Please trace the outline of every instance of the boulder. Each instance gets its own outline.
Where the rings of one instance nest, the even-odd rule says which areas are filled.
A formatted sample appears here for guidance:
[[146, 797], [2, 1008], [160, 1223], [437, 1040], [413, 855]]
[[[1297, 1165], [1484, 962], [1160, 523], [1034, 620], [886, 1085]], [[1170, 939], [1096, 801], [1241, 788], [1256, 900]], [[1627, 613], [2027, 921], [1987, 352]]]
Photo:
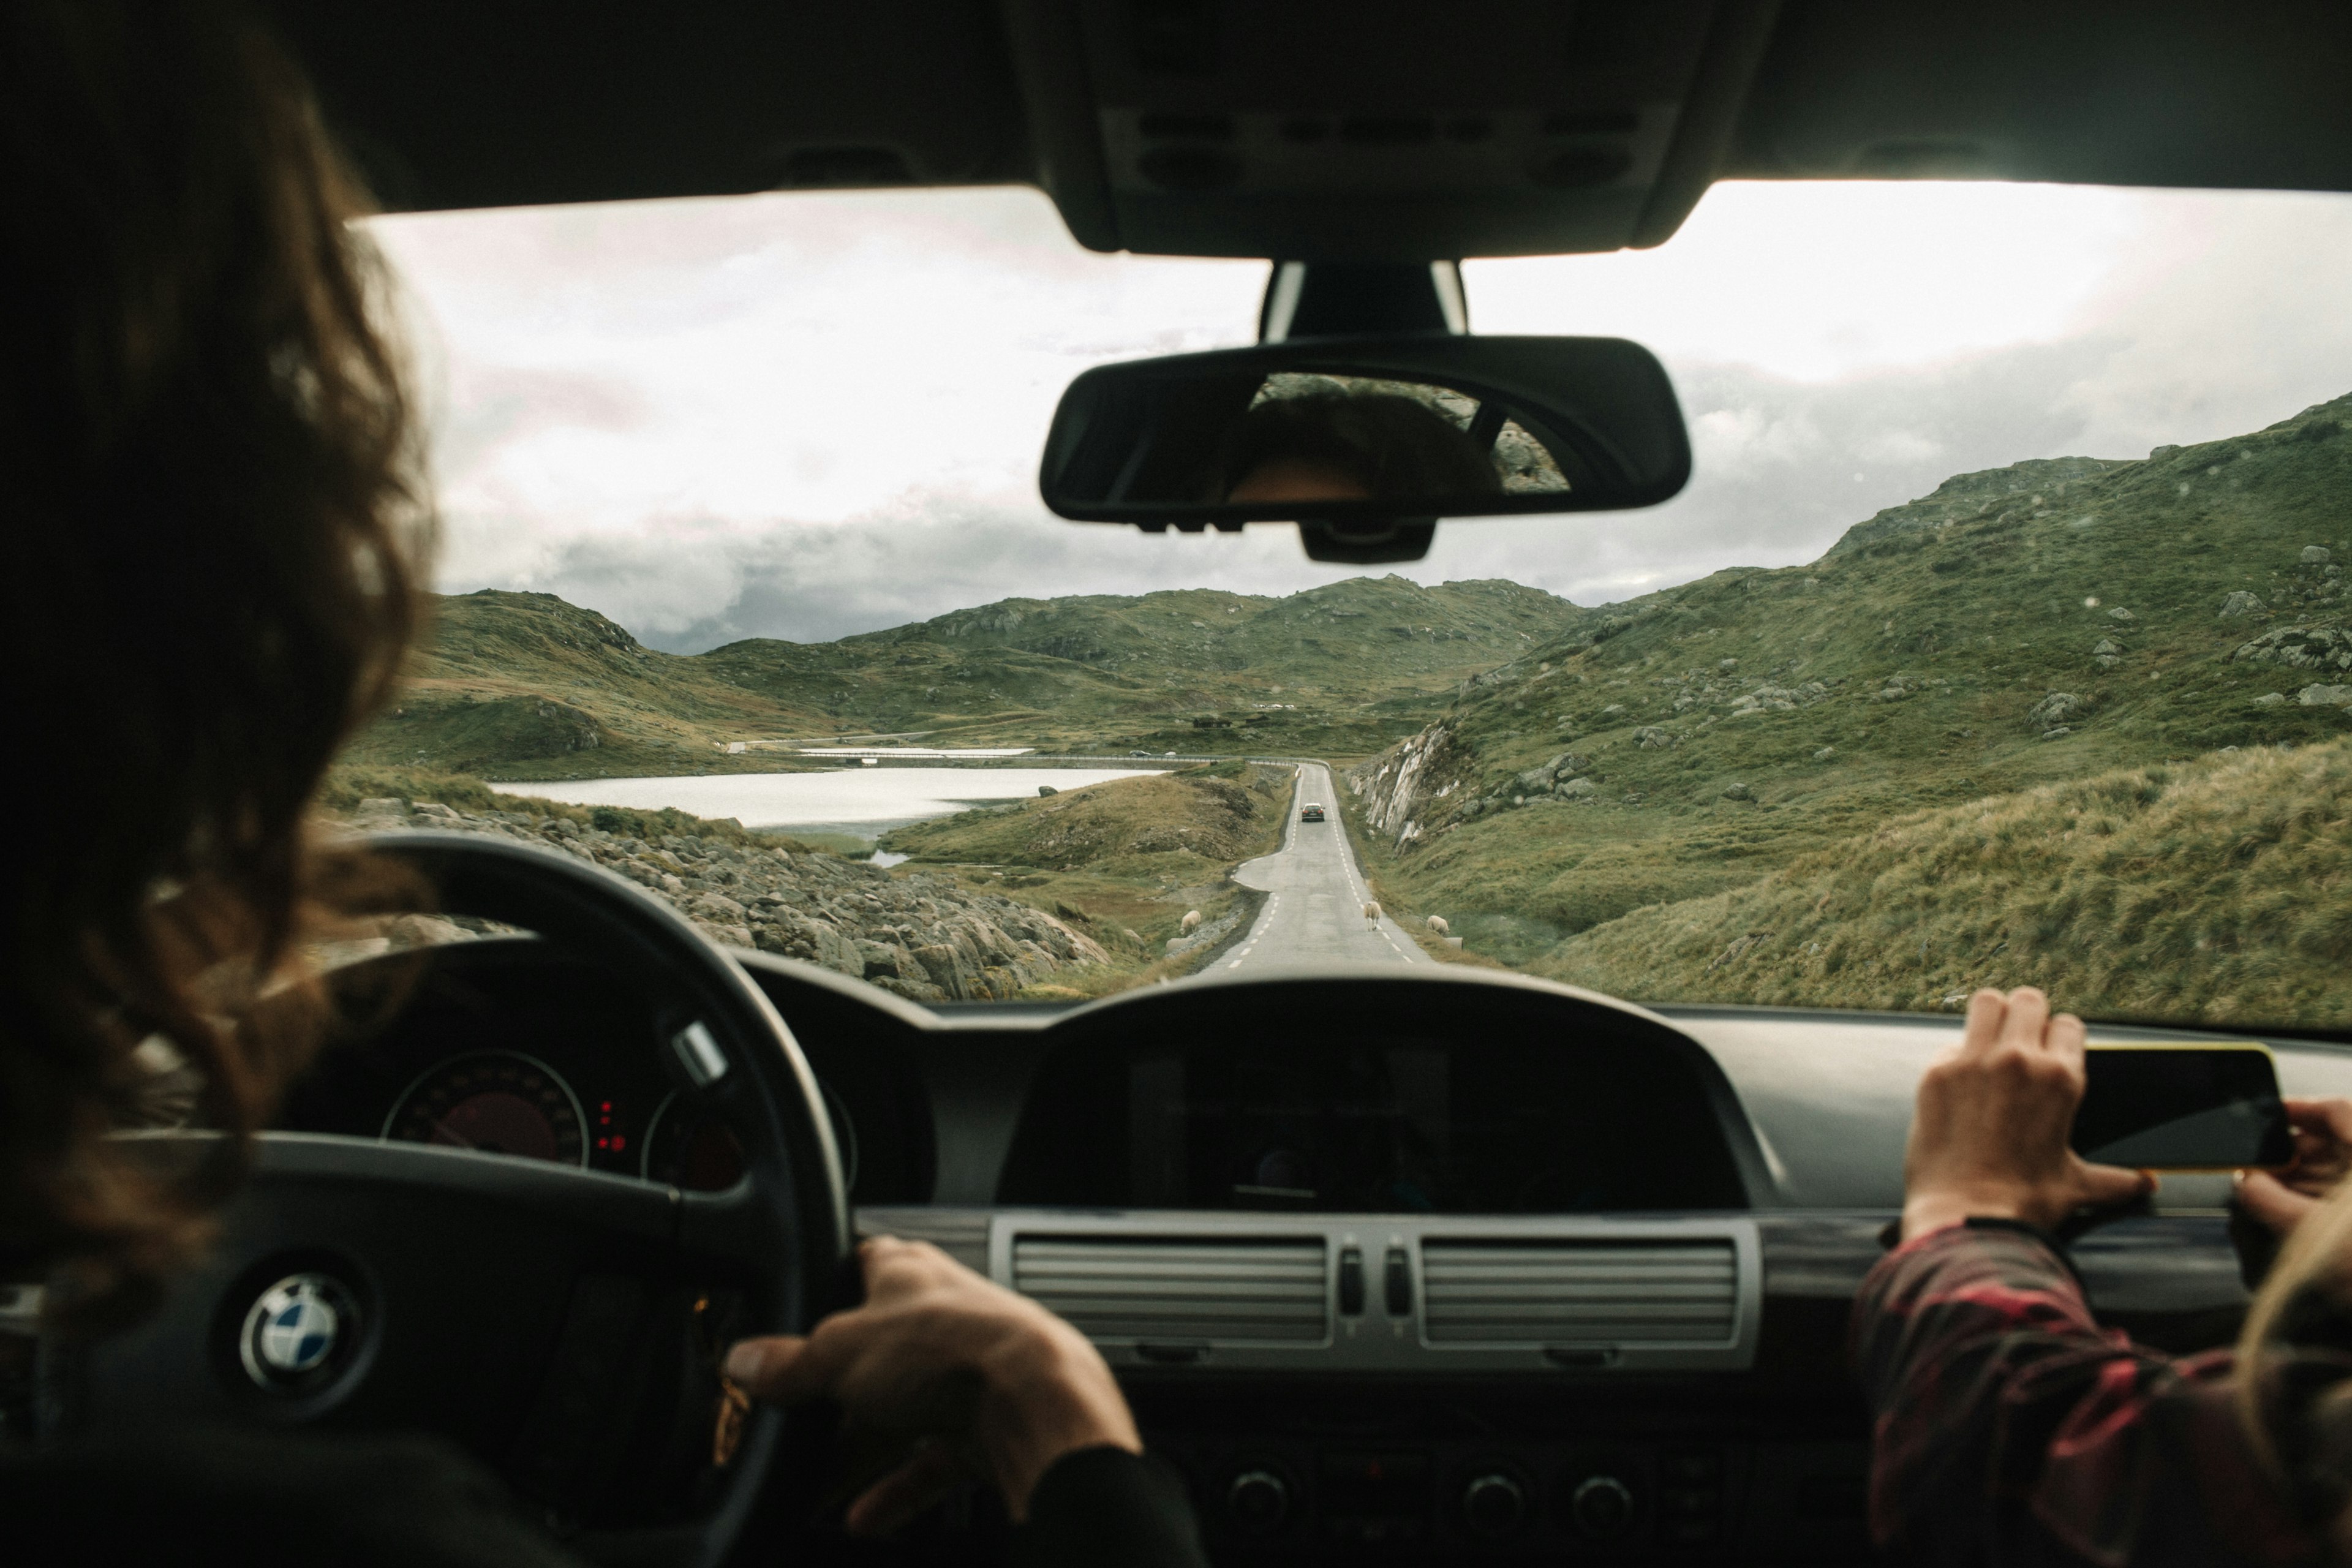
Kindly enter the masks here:
[[2272, 708], [2284, 705], [2288, 700], [2284, 692], [2272, 691], [2254, 699], [2253, 705], [2262, 708]]
[[2253, 593], [2244, 590], [2236, 590], [2229, 594], [2223, 601], [2219, 612], [2219, 618], [2237, 618], [2263, 613], [2265, 608], [2262, 600]]
[[2231, 655], [2232, 660], [2275, 665], [2291, 668], [2322, 670], [2352, 670], [2352, 632], [2338, 627], [2294, 626], [2274, 628], [2239, 647]]
[[2087, 710], [2088, 703], [2077, 695], [2067, 692], [2053, 691], [2048, 693], [2030, 709], [2025, 716], [2028, 725], [2046, 730], [2063, 724], [2074, 717]]
[[1635, 736], [1639, 748], [1645, 750], [1672, 748], [1676, 742], [1676, 737], [1670, 731], [1658, 726], [1645, 726], [1636, 731]]
[[1049, 784], [1040, 784], [1037, 789], [1038, 797], [1049, 797], [1056, 795], [1060, 792], [1056, 787]]
[[1836, 748], [1832, 745], [1825, 745], [1812, 752], [1812, 760], [1819, 762], [1824, 762], [1830, 760], [1835, 755]]
[[1598, 786], [1589, 778], [1577, 778], [1562, 782], [1557, 786], [1555, 793], [1561, 798], [1574, 800], [1590, 798], [1598, 795]]
[[2092, 650], [2095, 656], [2101, 657], [2119, 656], [2126, 651], [2123, 647], [2109, 638], [2102, 637]]
[[2042, 731], [2040, 738], [2045, 742], [2063, 737], [2073, 732], [2071, 726], [2062, 724]]
[[950, 999], [967, 1000], [973, 996], [973, 975], [954, 947], [942, 943], [930, 943], [914, 948], [913, 956], [935, 986]]
[[2303, 706], [2352, 707], [2352, 684], [2315, 684], [2304, 688], [2297, 693], [2296, 701]]
[[713, 892], [701, 894], [690, 906], [689, 912], [698, 919], [719, 924], [740, 924], [743, 922], [747, 912], [743, 905], [726, 896]]
[[2307, 566], [2324, 566], [2329, 563], [2332, 553], [2327, 547], [2319, 545], [2309, 545], [2303, 548], [2299, 557], [2299, 563]]
[[1727, 785], [1720, 793], [1720, 799], [1741, 802], [1753, 802], [1756, 797], [1748, 785], [1743, 782], [1735, 782]]

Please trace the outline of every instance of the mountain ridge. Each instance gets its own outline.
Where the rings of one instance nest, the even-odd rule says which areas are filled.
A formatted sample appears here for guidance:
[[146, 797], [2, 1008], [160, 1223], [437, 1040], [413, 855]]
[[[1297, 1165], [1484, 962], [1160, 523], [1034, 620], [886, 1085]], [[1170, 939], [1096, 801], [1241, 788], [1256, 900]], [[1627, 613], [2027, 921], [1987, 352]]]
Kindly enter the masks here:
[[693, 656], [651, 650], [609, 617], [549, 595], [488, 590], [438, 600], [432, 639], [417, 655], [395, 708], [353, 743], [352, 761], [521, 778], [789, 767], [773, 751], [728, 755], [730, 742], [919, 734], [940, 744], [1027, 744], [1041, 749], [1232, 751], [1280, 731], [1283, 751], [1363, 754], [1412, 730], [1427, 706], [1468, 676], [1580, 624], [1592, 612], [1545, 592], [1499, 579], [1424, 585], [1396, 575], [1349, 579], [1280, 597], [1205, 589], [1000, 601], [822, 644], [743, 638]]

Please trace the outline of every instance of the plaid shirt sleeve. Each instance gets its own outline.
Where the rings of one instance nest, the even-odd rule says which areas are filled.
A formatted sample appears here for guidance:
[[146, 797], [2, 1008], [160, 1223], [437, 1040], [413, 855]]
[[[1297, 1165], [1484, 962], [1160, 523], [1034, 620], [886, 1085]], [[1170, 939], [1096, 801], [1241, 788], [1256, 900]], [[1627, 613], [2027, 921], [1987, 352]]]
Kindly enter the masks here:
[[1852, 1328], [1850, 1355], [1874, 1417], [1874, 1447], [1868, 1505], [1876, 1542], [1905, 1560], [1949, 1565], [2297, 1563], [2320, 1560], [2320, 1540], [2298, 1522], [2237, 1426], [2230, 1352], [2170, 1359], [2098, 1326], [2071, 1268], [2039, 1232], [1975, 1223], [1918, 1236], [1882, 1259], [1862, 1285]]

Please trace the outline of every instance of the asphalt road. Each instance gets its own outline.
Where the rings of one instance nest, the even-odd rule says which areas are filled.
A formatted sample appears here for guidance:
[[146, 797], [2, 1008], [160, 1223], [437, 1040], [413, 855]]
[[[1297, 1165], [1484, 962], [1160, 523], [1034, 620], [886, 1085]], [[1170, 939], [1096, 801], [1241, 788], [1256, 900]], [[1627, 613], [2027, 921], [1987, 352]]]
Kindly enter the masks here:
[[[1301, 763], [1281, 849], [1241, 865], [1233, 875], [1239, 883], [1271, 895], [1250, 931], [1214, 964], [1214, 971], [1297, 965], [1429, 963], [1433, 962], [1395, 921], [1383, 915], [1376, 930], [1366, 925], [1361, 906], [1370, 900], [1340, 817], [1336, 784], [1327, 766]], [[1324, 804], [1328, 818], [1318, 824], [1299, 821], [1299, 807], [1309, 801]]]

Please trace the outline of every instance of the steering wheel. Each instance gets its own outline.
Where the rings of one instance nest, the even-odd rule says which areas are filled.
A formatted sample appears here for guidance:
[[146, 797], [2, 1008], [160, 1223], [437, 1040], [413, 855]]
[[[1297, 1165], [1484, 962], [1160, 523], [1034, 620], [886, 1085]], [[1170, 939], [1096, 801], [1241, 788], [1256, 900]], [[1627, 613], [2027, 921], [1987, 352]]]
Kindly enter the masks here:
[[[784, 1436], [781, 1415], [727, 1404], [714, 1367], [728, 1343], [747, 1333], [803, 1331], [832, 1303], [851, 1246], [844, 1182], [819, 1089], [787, 1026], [742, 969], [683, 918], [620, 877], [565, 855], [484, 835], [404, 832], [371, 837], [372, 849], [415, 864], [439, 891], [444, 909], [520, 926], [585, 960], [644, 996], [658, 1023], [652, 1048], [680, 1091], [734, 1134], [746, 1174], [731, 1190], [707, 1194], [514, 1157], [419, 1144], [282, 1133], [260, 1134], [252, 1180], [223, 1213], [219, 1243], [141, 1328], [77, 1352], [45, 1348], [45, 1382], [65, 1393], [62, 1424], [93, 1434], [140, 1431], [160, 1418], [341, 1429], [440, 1432], [488, 1461], [587, 1552], [712, 1563], [728, 1554], [751, 1514]], [[207, 1133], [176, 1133], [157, 1146], [190, 1154]]]

